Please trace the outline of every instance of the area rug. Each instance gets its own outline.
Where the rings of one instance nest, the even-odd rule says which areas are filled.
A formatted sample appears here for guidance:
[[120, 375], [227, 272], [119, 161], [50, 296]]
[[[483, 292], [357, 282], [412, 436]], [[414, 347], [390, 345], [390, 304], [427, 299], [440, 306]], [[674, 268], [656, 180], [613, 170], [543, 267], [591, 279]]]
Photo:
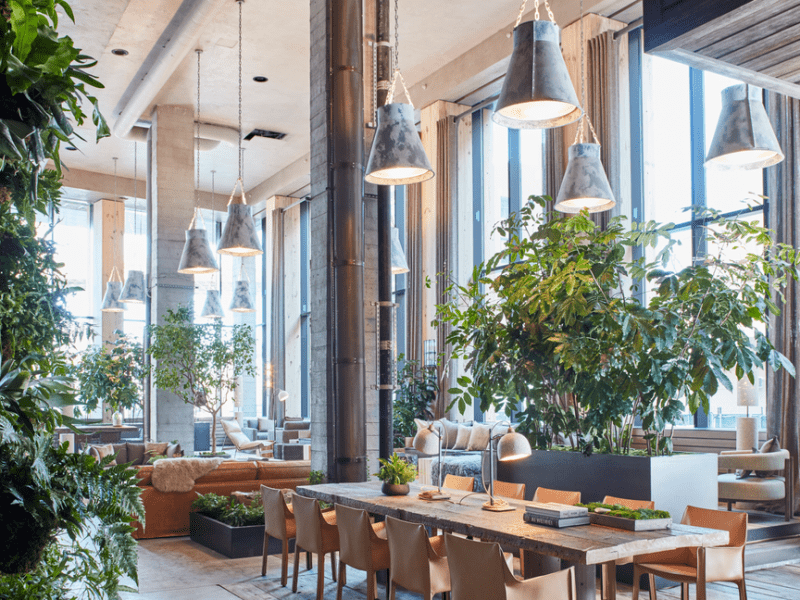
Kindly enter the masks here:
[[185, 458], [163, 459], [155, 461], [152, 476], [152, 483], [154, 488], [162, 492], [187, 492], [193, 489], [195, 480], [216, 469], [225, 459], [219, 458], [200, 458], [189, 457]]
[[[316, 568], [307, 572], [303, 566], [298, 579], [298, 590], [297, 595], [291, 592], [292, 579], [290, 566], [288, 582], [286, 588], [280, 585], [279, 569], [271, 570], [266, 577], [257, 577], [245, 582], [230, 584], [221, 584], [220, 587], [243, 600], [281, 600], [285, 599], [298, 600], [316, 600], [317, 577]], [[364, 600], [366, 595], [366, 576], [364, 572], [347, 568], [347, 583], [343, 588], [342, 600]], [[330, 563], [326, 561], [326, 575], [324, 593], [324, 598], [336, 598], [337, 583], [333, 582], [330, 576]], [[398, 589], [397, 600], [410, 600], [419, 598]], [[385, 588], [378, 584], [378, 597], [385, 598]], [[279, 558], [269, 558], [279, 565]]]

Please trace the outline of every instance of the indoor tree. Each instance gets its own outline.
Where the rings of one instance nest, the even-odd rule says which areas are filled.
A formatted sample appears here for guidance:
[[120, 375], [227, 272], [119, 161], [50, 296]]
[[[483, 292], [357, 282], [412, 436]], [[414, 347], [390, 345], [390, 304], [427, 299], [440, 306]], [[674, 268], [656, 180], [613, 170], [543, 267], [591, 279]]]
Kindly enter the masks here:
[[216, 454], [216, 423], [223, 407], [232, 396], [238, 384], [238, 378], [245, 375], [254, 377], [255, 369], [253, 355], [255, 343], [251, 327], [246, 325], [237, 325], [230, 329], [224, 328], [220, 322], [199, 325], [193, 323], [191, 309], [184, 307], [168, 311], [164, 318], [164, 324], [151, 326], [149, 333], [151, 341], [148, 351], [154, 362], [152, 374], [155, 387], [173, 392], [185, 402], [208, 412], [212, 418], [212, 454]]

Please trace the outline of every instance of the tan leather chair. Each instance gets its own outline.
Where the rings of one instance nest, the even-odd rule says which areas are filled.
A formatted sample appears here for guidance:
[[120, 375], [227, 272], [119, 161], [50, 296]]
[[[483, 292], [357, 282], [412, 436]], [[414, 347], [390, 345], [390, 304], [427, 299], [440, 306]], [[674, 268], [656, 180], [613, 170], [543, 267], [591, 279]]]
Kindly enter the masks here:
[[682, 524], [728, 531], [730, 536], [729, 545], [718, 547], [689, 547], [634, 557], [634, 572], [632, 600], [638, 600], [640, 575], [649, 574], [650, 594], [651, 600], [656, 600], [655, 583], [655, 576], [680, 582], [682, 587], [682, 598], [688, 599], [688, 587], [691, 582], [697, 585], [696, 600], [706, 600], [706, 584], [712, 582], [733, 582], [738, 585], [740, 600], [747, 600], [744, 573], [744, 555], [747, 532], [748, 513], [734, 513], [688, 506], [681, 521]]
[[639, 500], [635, 500], [610, 496], [605, 496], [602, 503], [612, 505], [616, 504], [632, 510], [636, 510], [641, 508], [650, 509], [654, 509], [655, 505], [654, 501]]
[[331, 553], [331, 569], [333, 581], [337, 581], [335, 552], [339, 550], [339, 534], [336, 521], [336, 515], [335, 511], [322, 512], [317, 500], [295, 494], [292, 502], [296, 521], [296, 533], [294, 559], [294, 567], [292, 591], [297, 592], [299, 560], [299, 554], [301, 549], [314, 553], [318, 558], [317, 567], [318, 571], [317, 592], [316, 596], [317, 600], [323, 600], [324, 590], [324, 566], [326, 554]]
[[446, 473], [442, 487], [456, 490], [472, 492], [474, 489], [474, 477], [464, 477]]
[[[262, 485], [261, 490], [262, 503], [265, 517], [264, 550], [262, 564], [262, 577], [266, 575], [268, 555], [269, 540], [270, 536], [282, 541], [281, 586], [287, 586], [288, 556], [289, 540], [296, 537], [296, 526], [294, 514], [291, 507], [287, 505], [282, 491]], [[310, 569], [310, 553], [307, 553], [307, 564]]]
[[390, 564], [389, 546], [384, 523], [371, 523], [368, 512], [336, 504], [335, 509], [340, 542], [339, 559], [339, 579], [337, 587], [337, 600], [342, 600], [342, 588], [344, 583], [346, 566], [367, 572], [367, 600], [375, 600], [377, 595], [376, 571], [389, 570]]
[[575, 505], [581, 501], [581, 492], [574, 492], [557, 490], [540, 487], [535, 490], [533, 501], [536, 502], [542, 502], [546, 503], [550, 502], [571, 505]]
[[526, 485], [523, 483], [512, 483], [495, 480], [493, 483], [494, 495], [517, 500], [524, 500]]
[[472, 541], [447, 534], [445, 538], [445, 545], [451, 570], [452, 596], [451, 600], [529, 600], [533, 599], [552, 600], [576, 600], [576, 588], [574, 567], [536, 578], [524, 580], [515, 577], [498, 544]]
[[450, 591], [450, 573], [442, 536], [428, 538], [424, 526], [388, 517], [385, 521], [390, 554], [390, 600], [395, 600], [396, 586], [399, 585], [414, 593], [421, 594], [424, 600], [431, 600], [436, 593], [445, 593]]

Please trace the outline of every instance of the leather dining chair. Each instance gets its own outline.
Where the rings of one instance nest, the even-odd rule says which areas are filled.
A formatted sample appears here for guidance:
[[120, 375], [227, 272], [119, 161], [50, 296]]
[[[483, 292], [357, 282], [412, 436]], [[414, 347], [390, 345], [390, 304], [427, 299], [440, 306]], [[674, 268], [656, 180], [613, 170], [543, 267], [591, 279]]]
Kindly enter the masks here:
[[531, 579], [517, 579], [510, 568], [499, 544], [473, 541], [450, 535], [445, 535], [445, 545], [450, 566], [452, 591], [450, 600], [528, 600], [532, 599], [551, 600], [576, 600], [576, 588], [574, 567]]
[[431, 600], [436, 593], [445, 594], [451, 590], [450, 573], [444, 546], [443, 536], [428, 537], [423, 525], [387, 517], [385, 521], [390, 557], [389, 599], [395, 600], [396, 586], [399, 585], [411, 592], [422, 595], [424, 600]]
[[[281, 586], [287, 586], [289, 560], [288, 556], [289, 540], [294, 539], [296, 535], [296, 526], [294, 514], [291, 507], [287, 504], [282, 491], [262, 485], [261, 490], [261, 496], [265, 519], [264, 548], [262, 564], [262, 576], [266, 576], [270, 536], [282, 541]], [[307, 553], [307, 564], [310, 569], [310, 553]]]
[[634, 571], [632, 600], [638, 600], [640, 575], [648, 574], [649, 578], [651, 600], [656, 600], [655, 583], [655, 576], [681, 583], [683, 599], [688, 600], [689, 584], [695, 582], [697, 600], [706, 600], [706, 584], [713, 582], [733, 582], [738, 586], [740, 600], [747, 600], [744, 571], [744, 556], [747, 533], [748, 513], [737, 513], [687, 506], [681, 524], [712, 529], [729, 531], [729, 542], [726, 546], [708, 547], [690, 547], [638, 556], [634, 558]]
[[540, 487], [535, 490], [533, 501], [546, 503], [550, 502], [571, 505], [575, 505], [581, 501], [581, 492], [562, 491]]
[[300, 549], [316, 554], [318, 559], [317, 564], [318, 574], [316, 600], [323, 600], [324, 592], [324, 571], [325, 555], [331, 553], [331, 569], [333, 582], [337, 580], [335, 552], [339, 550], [339, 535], [336, 519], [335, 511], [321, 512], [318, 500], [295, 494], [292, 502], [296, 523], [296, 531], [293, 580], [292, 591], [297, 593], [299, 560]]
[[524, 500], [526, 485], [523, 483], [514, 483], [494, 480], [493, 485], [494, 494], [501, 497], [519, 500]]
[[336, 504], [335, 509], [340, 542], [339, 559], [339, 580], [337, 586], [337, 600], [342, 600], [342, 588], [344, 584], [346, 566], [367, 572], [367, 600], [375, 600], [377, 595], [376, 571], [389, 570], [390, 564], [389, 544], [386, 535], [385, 523], [370, 523], [369, 514], [365, 511]]
[[446, 474], [442, 486], [443, 488], [447, 488], [455, 490], [471, 492], [474, 490], [474, 477], [467, 477], [450, 474]]

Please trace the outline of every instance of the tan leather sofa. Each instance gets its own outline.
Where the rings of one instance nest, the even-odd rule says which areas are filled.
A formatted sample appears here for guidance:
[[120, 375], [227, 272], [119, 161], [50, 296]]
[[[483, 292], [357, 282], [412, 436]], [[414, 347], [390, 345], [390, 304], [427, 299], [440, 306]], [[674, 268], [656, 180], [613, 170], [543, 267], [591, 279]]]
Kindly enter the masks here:
[[226, 461], [213, 471], [196, 480], [194, 488], [188, 492], [161, 492], [154, 488], [151, 484], [153, 465], [139, 466], [140, 485], [145, 509], [146, 526], [144, 530], [139, 523], [135, 523], [134, 538], [141, 539], [181, 536], [189, 535], [189, 515], [192, 503], [199, 494], [214, 493], [227, 496], [236, 491], [259, 491], [262, 484], [275, 488], [287, 488], [294, 489], [299, 485], [307, 484], [310, 473], [310, 461]]

